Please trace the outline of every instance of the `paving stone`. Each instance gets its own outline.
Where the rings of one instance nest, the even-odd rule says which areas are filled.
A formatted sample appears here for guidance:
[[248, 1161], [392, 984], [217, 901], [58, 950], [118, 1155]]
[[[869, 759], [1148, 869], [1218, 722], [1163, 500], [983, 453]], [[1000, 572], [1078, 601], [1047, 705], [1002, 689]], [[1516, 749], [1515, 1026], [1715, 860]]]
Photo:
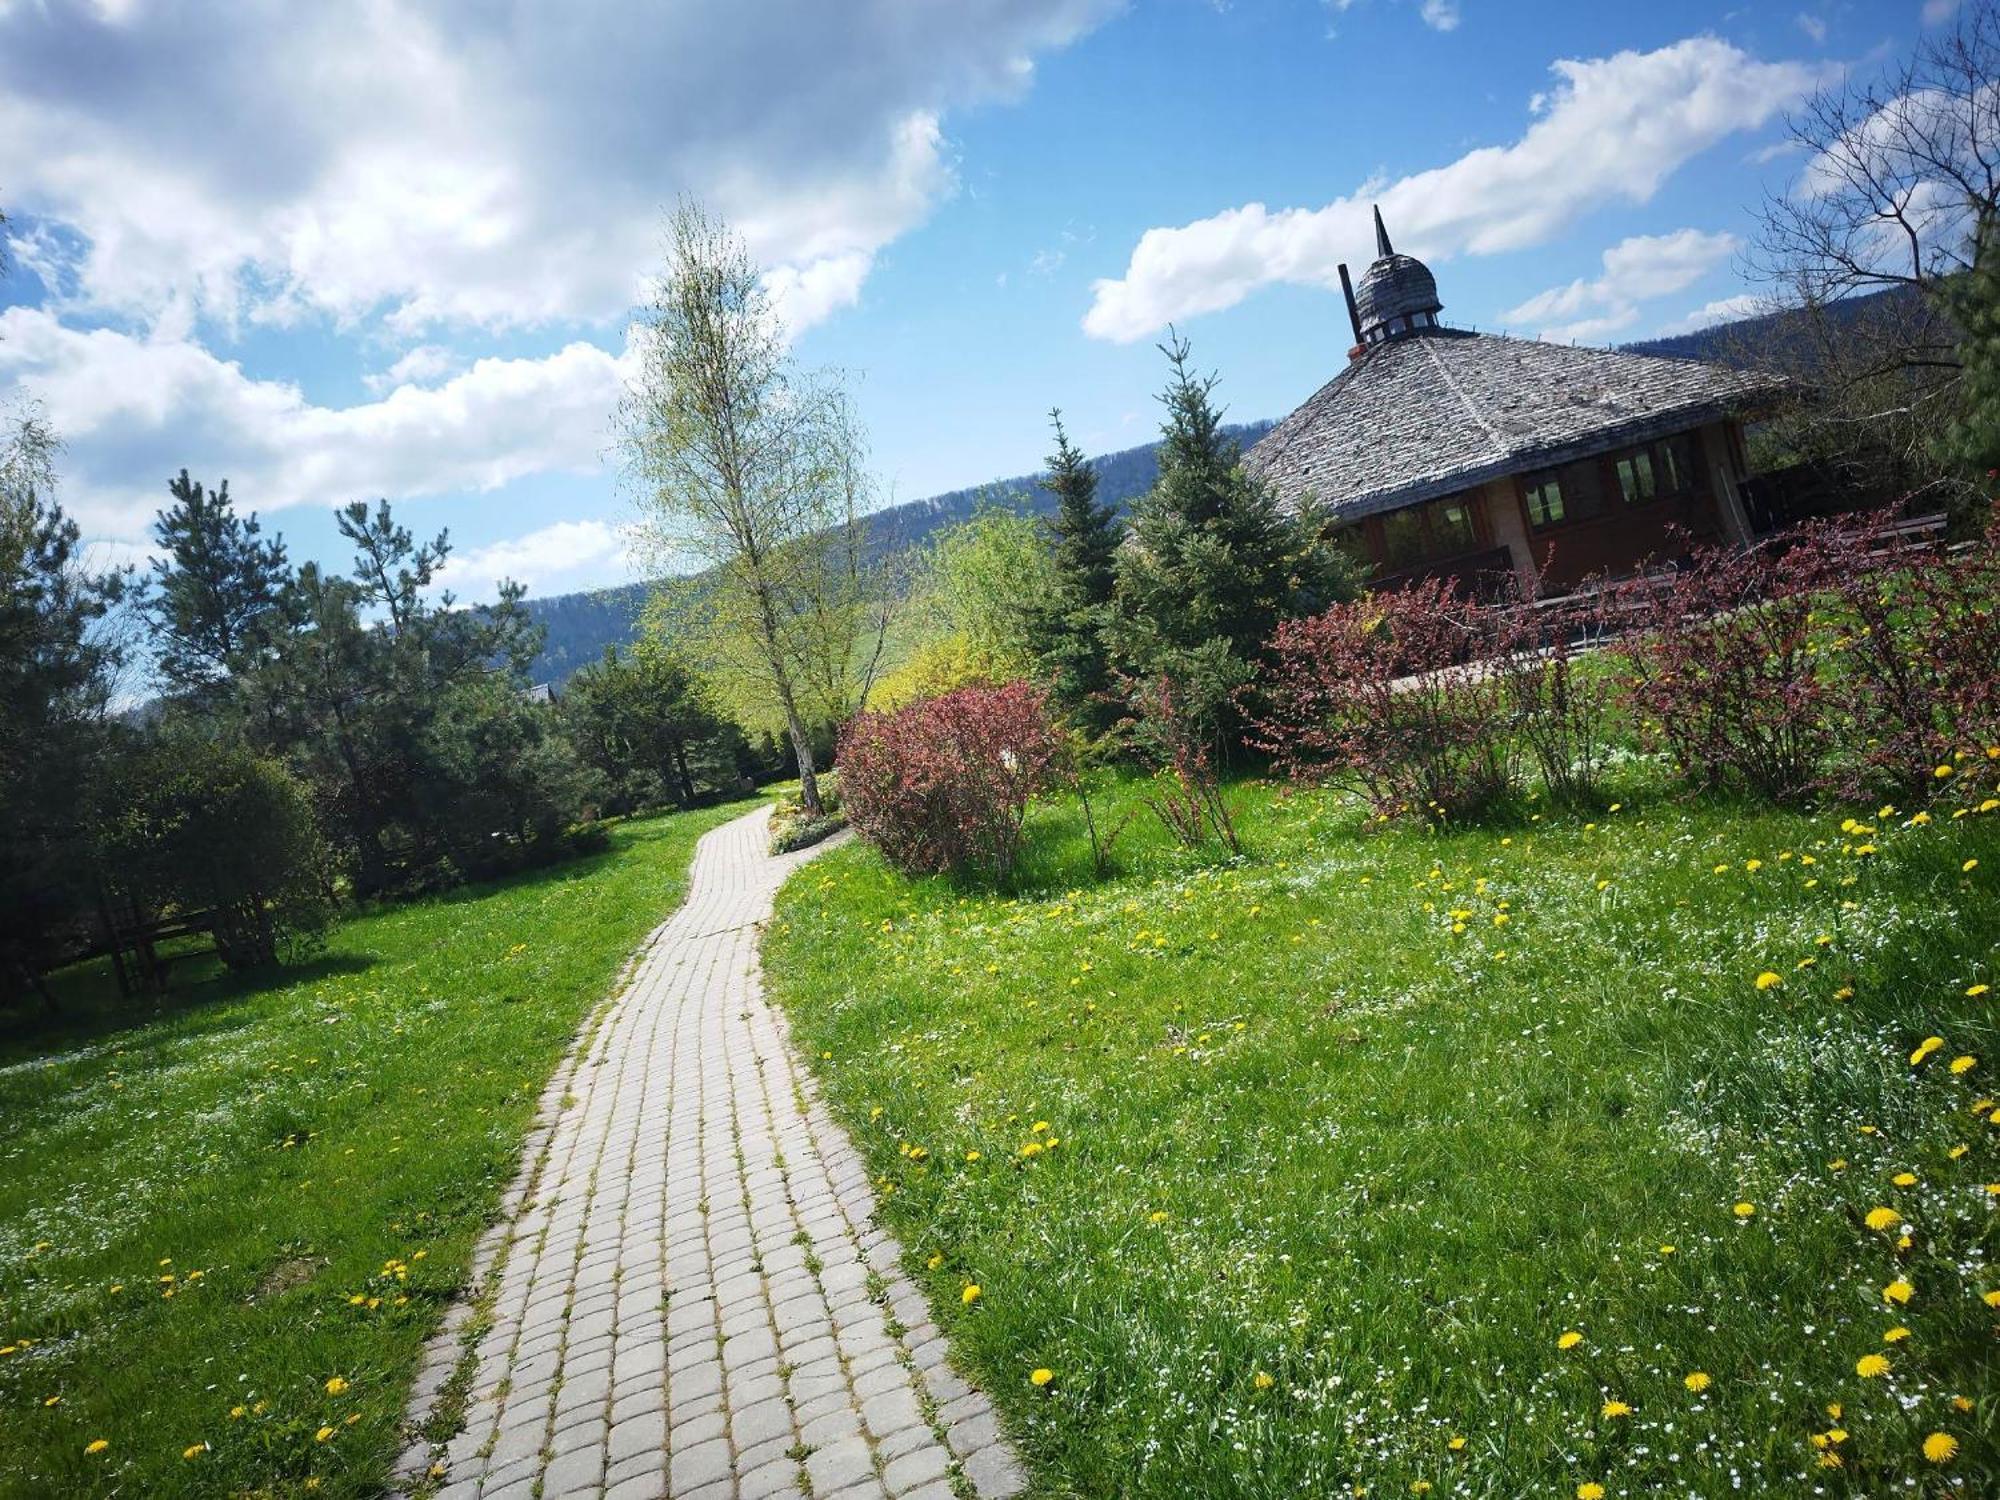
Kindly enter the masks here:
[[1010, 1500], [1027, 1489], [1026, 1476], [1017, 1458], [1008, 1448], [997, 1442], [970, 1455], [963, 1462], [964, 1473], [981, 1500]]
[[[784, 1015], [764, 1001], [756, 968], [758, 929], [785, 874], [812, 853], [769, 857], [762, 810], [707, 834], [698, 847], [686, 901], [633, 960], [587, 1051], [574, 1053], [550, 1080], [505, 1204], [511, 1217], [482, 1240], [473, 1259], [481, 1274], [499, 1267], [496, 1318], [478, 1343], [466, 1430], [447, 1444], [445, 1500], [549, 1500], [606, 1495], [621, 1500], [764, 1500], [798, 1493], [803, 1471], [792, 1450], [809, 1428], [821, 1440], [802, 1468], [814, 1497], [950, 1500], [947, 1451], [920, 1418], [919, 1390], [963, 1412], [950, 1438], [982, 1500], [1004, 1500], [1026, 1484], [988, 1409], [948, 1367], [944, 1342], [902, 1266], [896, 1241], [875, 1224], [867, 1169], [831, 1118], [791, 1047]], [[455, 1367], [469, 1306], [458, 1304], [425, 1355], [411, 1414], [423, 1419]], [[887, 1310], [901, 1323], [919, 1374], [897, 1363]], [[885, 1280], [887, 1311], [868, 1297], [871, 1267]], [[430, 1454], [412, 1447], [405, 1466], [420, 1473]]]
[[805, 1466], [814, 1494], [832, 1496], [847, 1488], [873, 1477], [874, 1467], [868, 1445], [857, 1436], [818, 1449], [807, 1458]]
[[897, 1496], [928, 1482], [943, 1479], [948, 1468], [947, 1455], [933, 1442], [887, 1463], [882, 1475], [883, 1483], [890, 1493]]

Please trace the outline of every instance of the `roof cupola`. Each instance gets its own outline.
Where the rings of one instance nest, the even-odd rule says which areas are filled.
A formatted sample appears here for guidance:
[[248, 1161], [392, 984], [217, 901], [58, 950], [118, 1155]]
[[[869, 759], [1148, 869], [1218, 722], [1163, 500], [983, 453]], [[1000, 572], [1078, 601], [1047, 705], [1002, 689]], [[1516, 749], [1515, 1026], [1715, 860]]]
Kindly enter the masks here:
[[1432, 272], [1419, 260], [1394, 251], [1378, 207], [1373, 211], [1378, 255], [1352, 292], [1351, 312], [1359, 345], [1365, 347], [1437, 328], [1441, 304]]

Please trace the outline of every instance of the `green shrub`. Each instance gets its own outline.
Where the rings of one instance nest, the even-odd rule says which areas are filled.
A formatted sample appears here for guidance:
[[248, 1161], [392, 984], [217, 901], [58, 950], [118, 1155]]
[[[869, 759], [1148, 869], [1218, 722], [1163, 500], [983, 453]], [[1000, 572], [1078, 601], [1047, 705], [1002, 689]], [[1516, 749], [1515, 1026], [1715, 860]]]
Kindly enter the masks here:
[[107, 884], [146, 910], [191, 916], [210, 912], [218, 954], [232, 970], [255, 969], [310, 951], [319, 944], [329, 920], [327, 852], [304, 790], [284, 766], [243, 747], [165, 739], [116, 754], [93, 790], [93, 826], [97, 858]]

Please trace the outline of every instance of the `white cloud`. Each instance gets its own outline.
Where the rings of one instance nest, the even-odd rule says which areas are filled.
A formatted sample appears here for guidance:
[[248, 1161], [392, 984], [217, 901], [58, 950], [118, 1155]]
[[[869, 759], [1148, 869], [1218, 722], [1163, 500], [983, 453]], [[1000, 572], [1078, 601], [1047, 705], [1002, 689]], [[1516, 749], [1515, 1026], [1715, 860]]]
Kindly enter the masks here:
[[370, 391], [379, 394], [403, 385], [425, 386], [433, 383], [453, 370], [459, 362], [458, 357], [443, 345], [425, 344], [408, 350], [385, 371], [364, 376], [364, 383]]
[[[1563, 342], [1591, 342], [1628, 327], [1638, 319], [1638, 303], [1685, 289], [1733, 254], [1741, 243], [1732, 235], [1685, 228], [1666, 235], [1630, 237], [1602, 252], [1602, 275], [1545, 291], [1502, 314], [1502, 323], [1514, 326], [1541, 325], [1540, 337]], [[1549, 319], [1576, 319], [1550, 326]]]
[[1683, 163], [1732, 133], [1758, 127], [1812, 86], [1817, 70], [1800, 63], [1765, 63], [1718, 39], [1704, 35], [1650, 52], [1554, 63], [1559, 84], [1515, 143], [1473, 150], [1448, 165], [1387, 182], [1369, 182], [1323, 208], [1274, 210], [1253, 202], [1180, 227], [1148, 229], [1135, 246], [1123, 277], [1098, 280], [1083, 326], [1094, 337], [1128, 343], [1149, 336], [1174, 320], [1227, 308], [1264, 286], [1280, 283], [1337, 286], [1336, 265], [1370, 243], [1369, 206], [1379, 202], [1400, 249], [1433, 258], [1517, 250], [1545, 242], [1587, 212], [1615, 200], [1646, 202]]
[[1770, 310], [1764, 298], [1748, 293], [1711, 301], [1663, 327], [1665, 332], [1691, 332], [1719, 324], [1757, 315]]
[[1939, 24], [1953, 17], [1960, 7], [1960, 0], [1925, 0], [1922, 12], [1922, 19], [1925, 25]]
[[481, 547], [454, 552], [436, 577], [437, 584], [472, 602], [491, 598], [502, 581], [510, 580], [527, 585], [531, 596], [540, 596], [598, 583], [608, 574], [630, 569], [625, 538], [617, 528], [601, 520], [560, 521], [525, 534]]
[[1421, 15], [1425, 24], [1440, 32], [1449, 32], [1458, 26], [1461, 18], [1457, 0], [1423, 0]]
[[406, 337], [451, 324], [495, 328], [620, 316], [656, 255], [660, 209], [682, 191], [697, 193], [740, 228], [763, 263], [780, 268], [786, 310], [805, 320], [851, 301], [875, 254], [922, 219], [956, 182], [940, 121], [948, 110], [1021, 93], [1040, 54], [1063, 45], [1109, 12], [1110, 0], [956, 0], [951, 6], [690, 0], [671, 6], [485, 6], [469, 0], [359, 0], [353, 4], [239, 6], [213, 3], [102, 8], [0, 4], [0, 175], [13, 209], [73, 227], [83, 247], [69, 277], [82, 307], [139, 318], [288, 320], [315, 313], [352, 323], [380, 315]]
[[1827, 21], [1822, 17], [1801, 11], [1795, 18], [1796, 26], [1811, 40], [1817, 44], [1823, 44], [1826, 40], [1829, 30]]
[[346, 407], [316, 406], [292, 383], [255, 379], [186, 339], [142, 338], [112, 329], [79, 330], [64, 326], [46, 310], [17, 307], [0, 312], [0, 387], [13, 383], [37, 392], [64, 444], [64, 503], [94, 538], [136, 542], [163, 501], [165, 481], [183, 466], [212, 484], [226, 477], [244, 508], [268, 512], [299, 506], [327, 506], [383, 495], [398, 499], [492, 489], [534, 473], [596, 473], [611, 442], [610, 416], [624, 388], [628, 362], [590, 343], [578, 341], [543, 359], [483, 359], [431, 390], [403, 384], [377, 400]]

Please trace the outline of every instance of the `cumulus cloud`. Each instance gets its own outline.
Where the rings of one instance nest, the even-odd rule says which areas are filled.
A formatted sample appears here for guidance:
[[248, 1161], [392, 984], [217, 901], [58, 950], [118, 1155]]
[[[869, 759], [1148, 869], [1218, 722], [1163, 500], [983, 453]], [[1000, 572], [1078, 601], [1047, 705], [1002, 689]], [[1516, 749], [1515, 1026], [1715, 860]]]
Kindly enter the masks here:
[[1729, 135], [1761, 126], [1812, 86], [1818, 73], [1805, 63], [1766, 63], [1717, 38], [1703, 35], [1646, 53], [1628, 51], [1598, 60], [1561, 60], [1552, 65], [1558, 84], [1533, 111], [1534, 121], [1513, 144], [1475, 149], [1450, 164], [1391, 181], [1371, 181], [1322, 208], [1273, 210], [1254, 202], [1181, 226], [1149, 229], [1137, 242], [1123, 276], [1098, 280], [1082, 327], [1093, 337], [1128, 343], [1153, 334], [1170, 322], [1226, 308], [1272, 283], [1337, 286], [1337, 265], [1370, 244], [1369, 207], [1379, 202], [1400, 249], [1435, 259], [1518, 250], [1544, 242], [1608, 201], [1646, 202], [1681, 165]]
[[379, 394], [405, 384], [423, 386], [431, 384], [452, 371], [459, 363], [458, 357], [448, 348], [435, 344], [424, 344], [406, 351], [387, 370], [363, 376], [364, 383], [370, 391]]
[[93, 536], [116, 541], [137, 540], [163, 499], [165, 480], [183, 466], [213, 484], [226, 477], [245, 507], [264, 512], [386, 495], [398, 499], [465, 491], [488, 491], [533, 473], [598, 471], [610, 442], [609, 419], [630, 372], [628, 360], [580, 340], [543, 359], [482, 359], [433, 389], [403, 383], [378, 400], [340, 408], [313, 404], [295, 384], [254, 378], [187, 339], [140, 337], [110, 328], [81, 330], [65, 326], [46, 310], [17, 307], [0, 312], [0, 388], [12, 383], [36, 391], [65, 442], [64, 503]]
[[1459, 26], [1461, 16], [1457, 0], [1422, 0], [1421, 15], [1425, 24], [1439, 31], [1448, 32]]
[[1683, 290], [1735, 253], [1741, 243], [1732, 235], [1685, 228], [1666, 235], [1630, 237], [1602, 252], [1603, 274], [1542, 292], [1502, 314], [1502, 322], [1511, 326], [1539, 326], [1540, 337], [1560, 342], [1591, 342], [1630, 326], [1639, 317], [1638, 303]]
[[314, 313], [349, 322], [380, 316], [410, 338], [440, 326], [508, 327], [619, 316], [656, 253], [660, 207], [682, 191], [698, 194], [743, 231], [757, 257], [780, 270], [780, 302], [804, 321], [852, 300], [874, 254], [924, 217], [955, 181], [940, 121], [947, 110], [1022, 92], [1039, 54], [1063, 45], [1106, 14], [1112, 0], [956, 0], [948, 6], [689, 1], [671, 6], [486, 6], [471, 0], [380, 0], [330, 5], [0, 5], [0, 175], [15, 210], [72, 227], [80, 247], [68, 278], [82, 307], [139, 318], [287, 320]]
[[437, 576], [436, 585], [468, 600], [490, 599], [502, 581], [511, 580], [526, 585], [531, 595], [556, 594], [629, 566], [626, 541], [619, 529], [601, 520], [562, 521], [485, 546], [453, 552]]

